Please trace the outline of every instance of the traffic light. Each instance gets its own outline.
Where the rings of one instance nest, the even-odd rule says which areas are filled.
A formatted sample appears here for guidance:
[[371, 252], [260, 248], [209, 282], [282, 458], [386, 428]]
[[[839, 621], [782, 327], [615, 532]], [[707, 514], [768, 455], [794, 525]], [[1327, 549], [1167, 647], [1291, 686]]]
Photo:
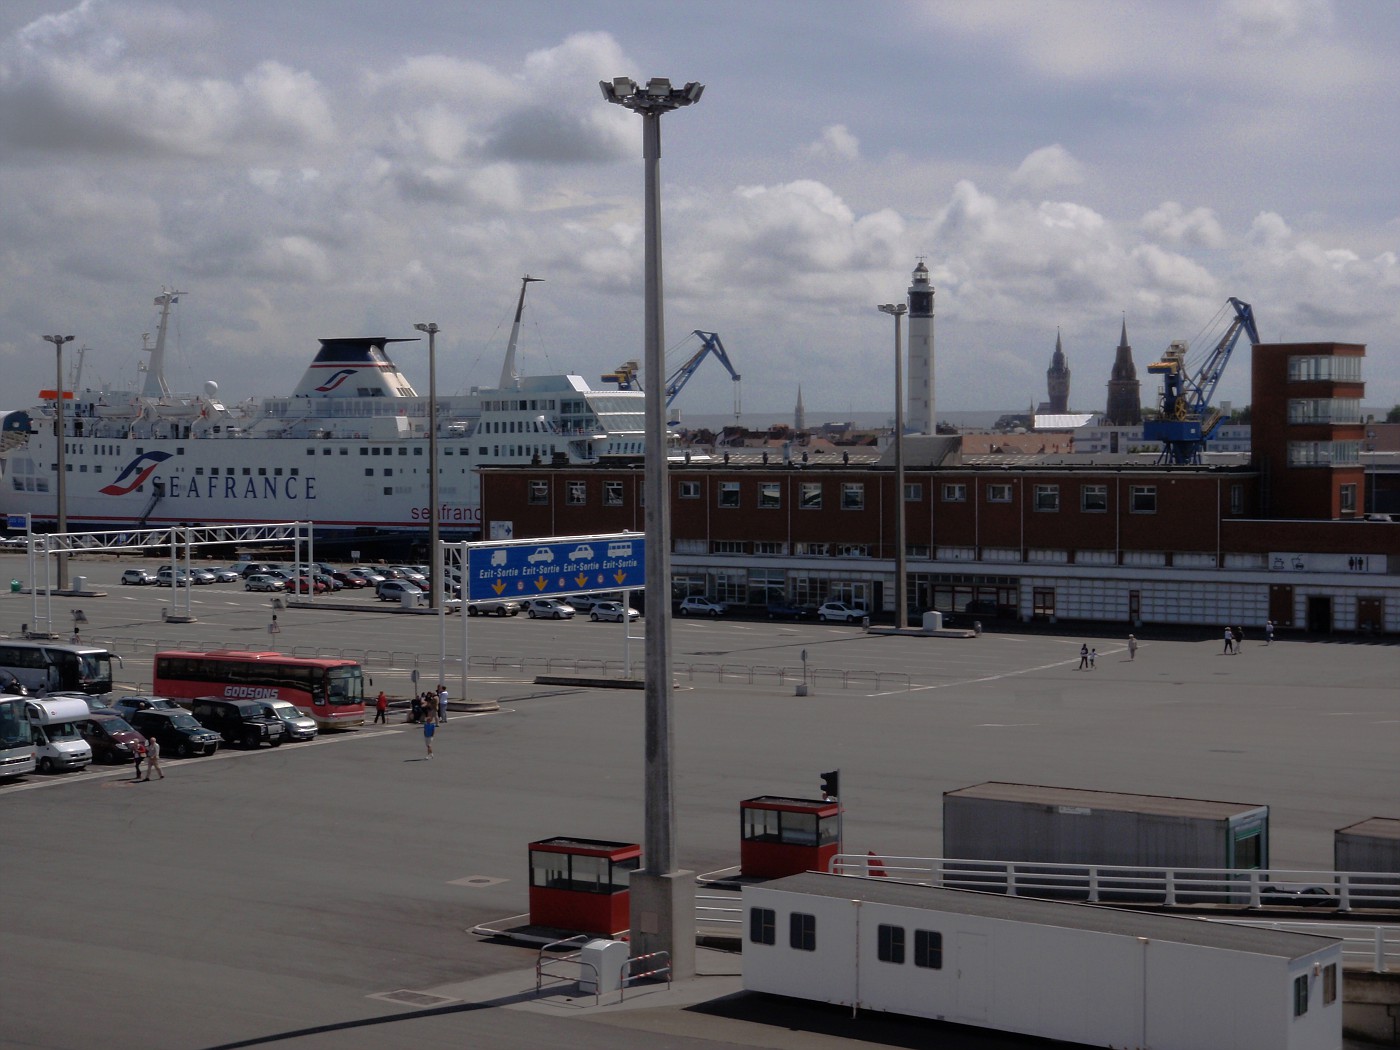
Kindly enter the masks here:
[[824, 798], [831, 799], [839, 798], [839, 770], [821, 773], [821, 789]]

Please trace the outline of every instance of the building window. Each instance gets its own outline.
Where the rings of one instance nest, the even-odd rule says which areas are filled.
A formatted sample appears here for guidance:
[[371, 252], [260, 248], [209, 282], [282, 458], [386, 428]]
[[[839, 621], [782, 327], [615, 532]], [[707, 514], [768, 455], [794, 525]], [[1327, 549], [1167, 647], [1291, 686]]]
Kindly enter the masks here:
[[779, 509], [781, 505], [780, 482], [762, 482], [759, 486], [758, 505], [760, 509]]
[[1293, 467], [1347, 465], [1359, 464], [1360, 441], [1316, 441], [1314, 442], [1289, 442], [1287, 448], [1288, 466]]
[[1315, 357], [1298, 356], [1288, 358], [1288, 381], [1325, 381], [1358, 383], [1362, 381], [1360, 357], [1321, 356]]
[[712, 542], [712, 552], [716, 554], [722, 554], [741, 555], [746, 553], [747, 544], [746, 541], [727, 540], [716, 540]]
[[608, 506], [623, 506], [623, 484], [620, 480], [604, 481], [603, 492], [603, 505]]
[[795, 554], [801, 556], [809, 556], [824, 557], [829, 555], [829, 543], [799, 543], [794, 544]]
[[586, 504], [586, 483], [583, 481], [567, 481], [566, 500], [568, 505], [575, 506], [581, 506]]
[[1130, 513], [1137, 514], [1155, 514], [1157, 510], [1157, 493], [1156, 486], [1130, 486]]
[[945, 502], [965, 502], [967, 494], [967, 486], [964, 484], [944, 484], [942, 490], [942, 500]]
[[1010, 503], [1012, 500], [1012, 486], [1009, 484], [989, 484], [987, 487], [987, 501], [990, 503]]
[[1362, 422], [1360, 398], [1313, 398], [1311, 399], [1290, 399], [1287, 403], [1287, 423], [1292, 424], [1357, 424]]
[[905, 929], [900, 926], [881, 924], [877, 930], [877, 957], [879, 961], [903, 965], [905, 952]]
[[865, 505], [864, 494], [864, 483], [856, 482], [843, 482], [841, 488], [841, 509], [846, 510], [863, 510]]
[[718, 507], [723, 508], [738, 508], [740, 504], [740, 486], [738, 482], [724, 481], [719, 483], [718, 500]]
[[807, 951], [815, 951], [815, 914], [793, 912], [790, 917], [790, 948]]
[[1244, 512], [1244, 484], [1238, 483], [1232, 483], [1230, 491], [1230, 513], [1233, 515], [1242, 515]]
[[1036, 485], [1034, 491], [1034, 510], [1038, 512], [1059, 512], [1059, 485]]
[[836, 556], [844, 558], [860, 557], [861, 558], [869, 557], [869, 546], [864, 544], [836, 544]]
[[544, 480], [529, 480], [528, 485], [528, 493], [527, 502], [532, 505], [547, 505], [549, 501], [548, 482]]
[[941, 969], [943, 957], [941, 932], [922, 930], [915, 929], [914, 942], [914, 955], [913, 959], [915, 966], [924, 968]]
[[695, 480], [684, 480], [679, 483], [679, 499], [699, 499], [701, 496], [701, 489], [700, 482]]
[[1323, 968], [1323, 1006], [1332, 1004], [1337, 999], [1337, 964], [1329, 964]]
[[754, 553], [757, 555], [784, 555], [787, 553], [786, 544], [780, 541], [754, 541]]
[[917, 503], [922, 501], [922, 485], [919, 483], [906, 483], [904, 486], [904, 501]]
[[1293, 982], [1293, 1015], [1296, 1017], [1304, 1015], [1308, 1009], [1308, 975], [1298, 975]]
[[822, 510], [823, 502], [822, 482], [802, 482], [800, 488], [799, 507], [804, 510], [811, 509]]
[[771, 945], [776, 943], [776, 915], [773, 909], [755, 907], [750, 909], [749, 938], [752, 943]]
[[1357, 486], [1353, 482], [1339, 486], [1340, 513], [1345, 514], [1355, 514], [1357, 509]]
[[1087, 513], [1102, 513], [1107, 511], [1107, 485], [1083, 485], [1081, 489], [1081, 511]]

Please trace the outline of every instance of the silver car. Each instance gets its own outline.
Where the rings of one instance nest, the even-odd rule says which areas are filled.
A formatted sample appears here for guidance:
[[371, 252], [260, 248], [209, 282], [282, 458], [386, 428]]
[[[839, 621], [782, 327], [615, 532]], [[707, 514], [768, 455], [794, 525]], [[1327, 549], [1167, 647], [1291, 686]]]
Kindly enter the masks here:
[[565, 619], [572, 618], [575, 614], [575, 609], [571, 606], [554, 598], [532, 598], [526, 604], [526, 613], [529, 618], [546, 618]]
[[471, 603], [467, 607], [469, 616], [492, 615], [500, 617], [518, 615], [521, 610], [521, 605], [518, 601], [510, 600], [492, 600]]
[[245, 591], [286, 591], [286, 581], [280, 578], [264, 574], [254, 574], [245, 578]]
[[590, 620], [594, 622], [602, 621], [621, 622], [625, 615], [628, 622], [638, 620], [641, 615], [639, 611], [629, 606], [625, 611], [621, 602], [609, 600], [595, 603], [589, 614]]
[[266, 706], [270, 709], [271, 713], [281, 721], [285, 727], [287, 739], [293, 741], [301, 741], [312, 740], [317, 736], [318, 728], [315, 720], [287, 701], [277, 700], [268, 702]]
[[123, 571], [119, 581], [123, 585], [130, 585], [143, 586], [156, 584], [156, 576], [143, 569], [134, 568]]

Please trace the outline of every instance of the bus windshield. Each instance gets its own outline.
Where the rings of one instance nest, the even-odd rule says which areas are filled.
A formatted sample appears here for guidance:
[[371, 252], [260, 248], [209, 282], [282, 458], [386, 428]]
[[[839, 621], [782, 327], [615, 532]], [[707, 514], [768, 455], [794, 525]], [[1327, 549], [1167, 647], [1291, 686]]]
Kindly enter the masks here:
[[98, 694], [112, 691], [113, 680], [110, 654], [106, 652], [85, 652], [77, 655], [77, 669], [78, 687], [87, 693]]
[[328, 702], [332, 705], [344, 705], [359, 704], [363, 702], [363, 680], [361, 667], [357, 666], [334, 668], [327, 671], [326, 680]]
[[8, 698], [0, 698], [0, 750], [24, 746], [30, 742], [29, 726], [22, 701]]

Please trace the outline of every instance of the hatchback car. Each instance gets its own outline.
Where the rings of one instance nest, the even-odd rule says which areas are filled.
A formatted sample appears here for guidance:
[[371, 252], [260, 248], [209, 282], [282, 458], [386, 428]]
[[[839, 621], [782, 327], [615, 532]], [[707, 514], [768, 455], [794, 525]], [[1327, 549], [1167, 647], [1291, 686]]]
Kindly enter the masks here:
[[223, 583], [236, 582], [242, 578], [242, 574], [238, 569], [231, 567], [213, 567], [206, 570], [214, 575], [216, 582]]
[[138, 568], [124, 570], [120, 578], [120, 584], [125, 585], [144, 586], [156, 584], [156, 576], [148, 571]]
[[624, 608], [621, 602], [615, 601], [603, 601], [595, 604], [589, 614], [589, 619], [594, 622], [602, 621], [621, 622], [625, 614], [628, 621], [634, 621], [640, 618], [640, 612], [633, 608], [627, 607], [624, 615]]
[[184, 709], [172, 699], [164, 697], [136, 695], [123, 697], [112, 704], [111, 709], [118, 715], [131, 723], [135, 714], [141, 710], [179, 711]]
[[399, 579], [390, 579], [382, 582], [378, 585], [376, 593], [378, 598], [383, 601], [402, 601], [405, 594], [423, 595], [424, 591], [408, 581]]
[[549, 598], [532, 598], [525, 604], [526, 613], [529, 618], [542, 618], [565, 619], [572, 618], [575, 614], [575, 608], [557, 599]]
[[346, 588], [355, 589], [363, 588], [369, 585], [369, 580], [363, 576], [350, 571], [336, 570], [327, 574]]
[[253, 574], [245, 577], [244, 586], [246, 591], [286, 591], [286, 581], [279, 578], [264, 574]]
[[701, 596], [689, 596], [681, 601], [678, 612], [682, 616], [705, 616], [718, 617], [727, 613], [727, 604]]
[[467, 606], [469, 616], [492, 615], [499, 617], [518, 615], [521, 611], [521, 604], [513, 600], [493, 600], [472, 603]]
[[113, 713], [94, 712], [92, 718], [79, 724], [79, 731], [91, 747], [95, 761], [110, 764], [130, 762], [134, 759], [137, 745], [144, 739], [121, 717]]
[[838, 601], [828, 601], [820, 606], [817, 611], [817, 619], [821, 622], [837, 622], [852, 623], [859, 622], [869, 616], [868, 612], [861, 608]]
[[365, 567], [357, 567], [345, 571], [348, 577], [362, 579], [367, 586], [376, 587], [379, 583], [384, 582], [387, 578], [375, 570]]
[[305, 741], [314, 739], [317, 735], [318, 729], [316, 721], [286, 700], [267, 701], [266, 706], [272, 714], [281, 720], [286, 731], [287, 739], [294, 741]]
[[132, 727], [147, 738], [154, 738], [160, 746], [162, 754], [174, 754], [181, 758], [195, 755], [212, 755], [217, 749], [221, 739], [218, 733], [201, 726], [187, 711], [143, 710], [135, 713], [131, 720]]
[[289, 589], [302, 594], [313, 592], [318, 595], [324, 593], [329, 589], [319, 578], [313, 579], [306, 576], [301, 576], [292, 581], [287, 585]]

